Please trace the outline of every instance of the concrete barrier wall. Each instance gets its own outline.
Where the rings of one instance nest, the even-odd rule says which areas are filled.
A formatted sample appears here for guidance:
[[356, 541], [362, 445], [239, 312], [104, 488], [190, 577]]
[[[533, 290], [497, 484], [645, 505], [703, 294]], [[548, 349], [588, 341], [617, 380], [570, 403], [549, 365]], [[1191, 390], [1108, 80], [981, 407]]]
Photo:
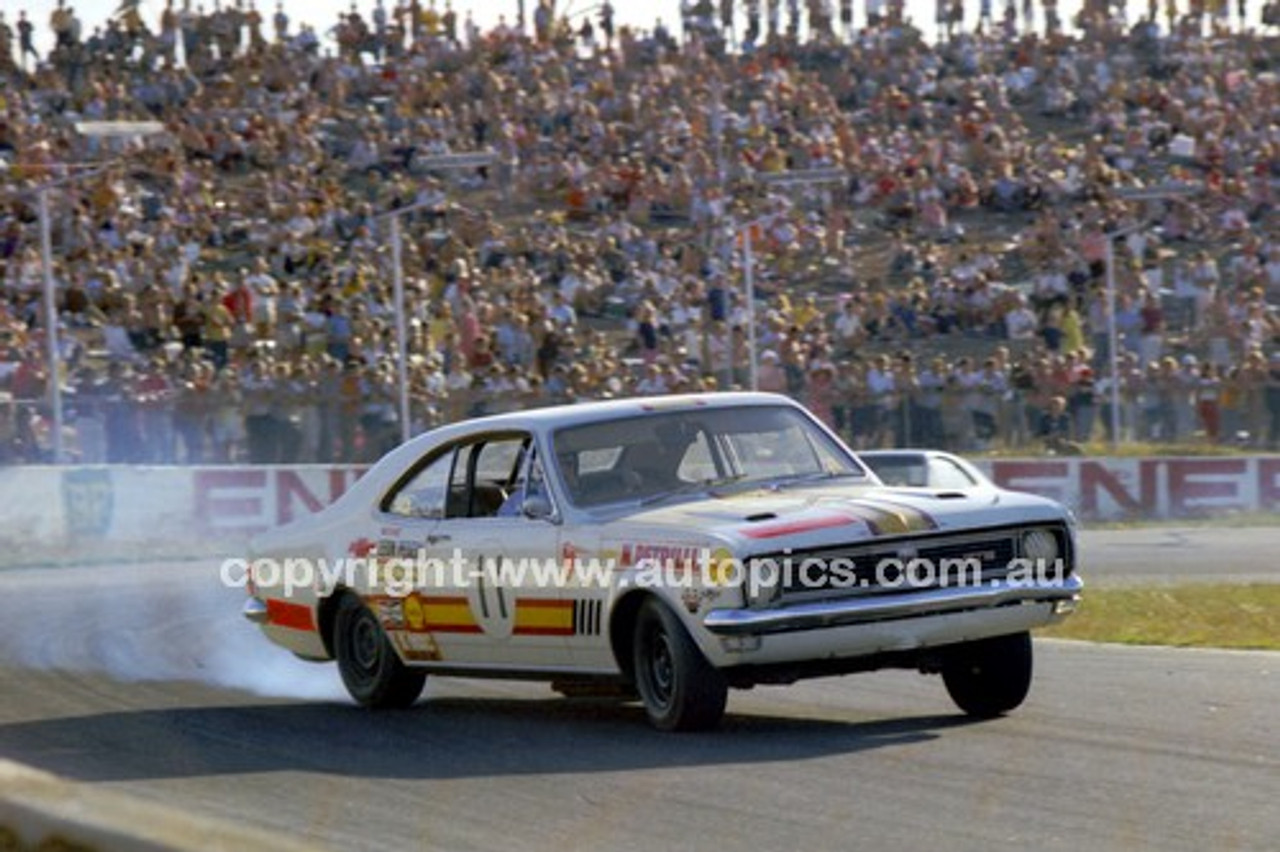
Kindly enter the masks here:
[[979, 466], [998, 484], [1008, 489], [1032, 492], [1056, 499], [1072, 507], [1083, 520], [1167, 519], [1202, 517], [1215, 514], [1272, 512], [1280, 508], [1280, 456], [1233, 456], [1227, 457], [1079, 458], [997, 459], [979, 461]]
[[[21, 467], [0, 469], [0, 549], [14, 562], [13, 554], [29, 559], [48, 552], [131, 546], [160, 547], [169, 555], [190, 545], [194, 552], [235, 552], [255, 533], [321, 508], [343, 494], [363, 471], [357, 466], [237, 467]], [[1280, 509], [1280, 455], [1198, 458], [1039, 458], [982, 460], [978, 465], [1003, 487], [1043, 494], [1068, 504], [1085, 520], [1194, 517], [1215, 513], [1264, 513]]]
[[86, 552], [98, 549], [111, 556], [122, 546], [162, 549], [166, 555], [180, 552], [187, 544], [196, 552], [233, 551], [244, 546], [253, 534], [315, 511], [339, 498], [364, 469], [352, 466], [237, 467], [94, 467], [24, 467], [0, 469], [0, 550], [8, 563], [69, 551]]

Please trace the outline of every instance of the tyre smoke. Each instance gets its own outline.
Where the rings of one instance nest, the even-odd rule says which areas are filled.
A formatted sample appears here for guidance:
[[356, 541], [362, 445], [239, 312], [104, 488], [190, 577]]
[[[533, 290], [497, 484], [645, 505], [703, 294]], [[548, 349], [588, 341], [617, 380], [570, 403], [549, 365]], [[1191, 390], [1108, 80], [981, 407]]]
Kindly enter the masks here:
[[219, 580], [217, 560], [13, 569], [0, 571], [5, 594], [0, 597], [0, 664], [38, 670], [102, 673], [120, 681], [189, 681], [266, 696], [312, 700], [348, 700], [335, 666], [304, 662], [268, 642], [258, 629], [239, 615], [245, 592], [225, 587]]

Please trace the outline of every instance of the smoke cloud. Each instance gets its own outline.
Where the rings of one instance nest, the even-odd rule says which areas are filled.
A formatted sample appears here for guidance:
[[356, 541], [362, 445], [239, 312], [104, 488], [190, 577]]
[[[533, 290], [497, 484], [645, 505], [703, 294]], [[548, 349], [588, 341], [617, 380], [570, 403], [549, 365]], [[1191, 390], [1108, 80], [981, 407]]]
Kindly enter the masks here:
[[0, 573], [5, 594], [0, 595], [0, 663], [31, 669], [102, 673], [121, 681], [187, 681], [282, 698], [349, 701], [335, 666], [304, 662], [266, 641], [257, 628], [240, 617], [245, 592], [224, 587], [219, 578], [217, 559], [193, 561], [103, 565], [90, 567], [10, 569]]

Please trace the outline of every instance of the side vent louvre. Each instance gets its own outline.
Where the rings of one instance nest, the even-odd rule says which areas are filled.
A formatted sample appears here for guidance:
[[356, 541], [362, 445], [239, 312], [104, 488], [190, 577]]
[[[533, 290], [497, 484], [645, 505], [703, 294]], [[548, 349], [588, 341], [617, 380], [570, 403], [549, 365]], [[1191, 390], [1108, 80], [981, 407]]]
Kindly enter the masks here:
[[585, 636], [599, 635], [601, 631], [602, 611], [603, 603], [598, 600], [589, 600], [579, 599], [574, 601], [573, 613], [574, 635]]

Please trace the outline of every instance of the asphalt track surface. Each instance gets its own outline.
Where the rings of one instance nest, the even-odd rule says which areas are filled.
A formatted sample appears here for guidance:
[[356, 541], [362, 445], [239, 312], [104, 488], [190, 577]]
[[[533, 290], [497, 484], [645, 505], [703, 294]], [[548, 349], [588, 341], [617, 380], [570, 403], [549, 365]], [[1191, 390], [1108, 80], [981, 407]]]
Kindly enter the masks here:
[[1154, 525], [1127, 529], [1084, 530], [1080, 536], [1082, 572], [1089, 582], [1101, 585], [1118, 585], [1221, 582], [1280, 582], [1280, 526], [1247, 528], [1205, 527], [1178, 527]]
[[[1037, 640], [1037, 678], [1028, 702], [1005, 719], [976, 723], [958, 715], [937, 678], [889, 671], [732, 693], [725, 723], [715, 733], [672, 736], [650, 731], [636, 706], [560, 699], [542, 685], [434, 678], [423, 701], [408, 711], [368, 713], [347, 702], [333, 667], [301, 663], [265, 643], [237, 614], [242, 593], [221, 587], [214, 563], [191, 562], [3, 571], [0, 581], [0, 754], [65, 776], [295, 836], [335, 850], [800, 849], [1275, 850], [1280, 827], [1280, 654], [1116, 647]], [[1204, 560], [1170, 560], [1156, 540], [1150, 553], [1107, 560], [1143, 531], [1085, 545], [1093, 576], [1118, 582], [1201, 579]], [[1276, 539], [1275, 531], [1230, 531], [1203, 540], [1217, 547], [1218, 567], [1252, 580], [1246, 563]]]

